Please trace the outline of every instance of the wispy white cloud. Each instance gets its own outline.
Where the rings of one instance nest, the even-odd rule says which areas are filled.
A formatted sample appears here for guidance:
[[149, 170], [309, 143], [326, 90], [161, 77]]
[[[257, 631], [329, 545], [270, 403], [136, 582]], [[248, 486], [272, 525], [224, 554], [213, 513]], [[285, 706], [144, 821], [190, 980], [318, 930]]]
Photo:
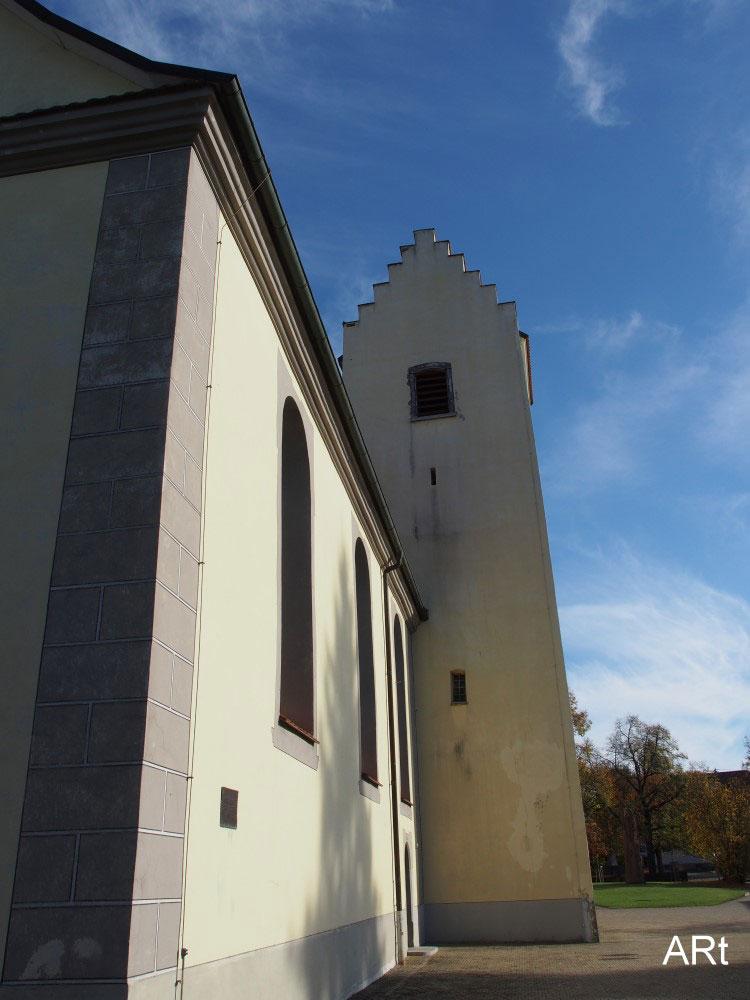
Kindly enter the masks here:
[[644, 346], [650, 341], [660, 347], [680, 337], [682, 332], [679, 326], [652, 319], [646, 320], [639, 310], [633, 309], [625, 319], [615, 318], [598, 318], [585, 329], [582, 324], [579, 329], [583, 328], [588, 346], [610, 353], [618, 353], [634, 346], [637, 341]]
[[[324, 239], [317, 235], [303, 235], [298, 244], [301, 257], [313, 288], [319, 285], [326, 288], [325, 298], [320, 300], [321, 315], [333, 350], [337, 357], [342, 351], [343, 323], [357, 319], [359, 304], [373, 301], [373, 283], [387, 280], [388, 274], [382, 263], [383, 257], [378, 248], [380, 244], [361, 246], [356, 234], [343, 227], [339, 232], [339, 241]], [[389, 241], [386, 237], [382, 242], [387, 246]]]
[[729, 545], [734, 552], [742, 552], [750, 547], [750, 492], [734, 491], [709, 492], [683, 498], [679, 504], [702, 523], [710, 523], [713, 527], [716, 535], [724, 545]]
[[616, 718], [633, 712], [648, 722], [659, 722], [669, 728], [689, 758], [723, 770], [739, 767], [743, 737], [747, 729], [750, 700], [750, 604], [735, 595], [713, 588], [687, 572], [640, 558], [624, 545], [615, 545], [611, 551], [579, 555], [586, 597], [561, 604], [560, 615], [570, 685], [593, 719], [592, 738], [602, 746]]
[[724, 138], [723, 144], [714, 153], [714, 163], [711, 180], [713, 203], [718, 213], [729, 226], [738, 244], [745, 250], [750, 244], [750, 128], [743, 128]]
[[623, 81], [622, 73], [596, 56], [593, 50], [593, 42], [603, 19], [610, 14], [622, 15], [628, 11], [629, 6], [626, 0], [572, 0], [558, 38], [558, 49], [565, 65], [566, 80], [575, 93], [579, 111], [596, 125], [610, 126], [622, 123], [619, 113], [612, 101], [612, 96]]
[[625, 321], [606, 319], [597, 321], [590, 335], [590, 341], [599, 344], [612, 351], [618, 351], [629, 345], [633, 339], [644, 327], [644, 321], [641, 312], [637, 310], [633, 310]]
[[706, 383], [706, 405], [703, 417], [695, 428], [704, 447], [709, 453], [741, 462], [745, 467], [750, 459], [748, 444], [750, 440], [750, 303], [737, 311], [710, 342], [706, 354], [710, 364], [710, 375]]
[[102, 0], [96, 5], [87, 4], [84, 0], [74, 0], [65, 6], [64, 14], [126, 47], [152, 58], [163, 61], [171, 59], [171, 45], [167, 34], [154, 16], [153, 8], [137, 0], [123, 0], [119, 3], [112, 0]]
[[323, 319], [335, 356], [339, 355], [343, 348], [343, 322], [358, 319], [358, 304], [373, 301], [373, 273], [377, 273], [377, 269], [368, 270], [364, 261], [360, 260], [354, 267], [350, 266], [346, 276], [342, 276], [334, 285], [333, 294], [328, 298]]
[[587, 367], [596, 373], [591, 392], [581, 400], [566, 423], [558, 425], [560, 432], [553, 451], [543, 456], [544, 482], [557, 494], [580, 495], [614, 487], [635, 486], [646, 476], [656, 428], [671, 414], [690, 405], [704, 385], [708, 368], [707, 360], [683, 347], [678, 326], [645, 318], [640, 311], [633, 309], [626, 320], [601, 318], [573, 321], [582, 355], [587, 358]]
[[709, 27], [719, 26], [730, 14], [739, 9], [746, 3], [746, 0], [683, 0], [688, 6], [703, 14], [706, 26]]
[[226, 68], [233, 70], [259, 60], [262, 67], [272, 55], [282, 51], [289, 31], [326, 18], [347, 14], [364, 18], [395, 10], [395, 0], [212, 0], [161, 0], [158, 4], [145, 0], [100, 0], [96, 5], [84, 0], [58, 0], [51, 5], [61, 13], [140, 53], [155, 59], [190, 64], [205, 62], [213, 68]]
[[583, 493], [623, 484], [633, 487], [642, 481], [648, 467], [649, 450], [646, 442], [653, 440], [655, 423], [684, 402], [701, 380], [703, 370], [698, 364], [670, 370], [665, 366], [659, 365], [639, 373], [609, 374], [604, 380], [601, 394], [595, 399], [580, 406], [560, 449], [551, 464], [553, 483], [561, 493]]
[[582, 396], [568, 418], [558, 423], [555, 445], [541, 454], [545, 485], [556, 495], [584, 495], [615, 488], [631, 489], [660, 476], [664, 455], [682, 456], [685, 466], [697, 461], [748, 469], [750, 462], [750, 301], [726, 317], [717, 317], [716, 329], [702, 335], [694, 330], [688, 338], [678, 326], [646, 317], [638, 310], [631, 311], [627, 319], [612, 318], [572, 319], [564, 327], [574, 335], [589, 374], [591, 390]]
[[692, 13], [698, 15], [703, 30], [723, 27], [732, 13], [741, 9], [747, 0], [639, 0], [571, 0], [557, 38], [558, 50], [564, 64], [566, 81], [575, 95], [579, 112], [599, 127], [625, 124], [620, 112], [614, 103], [613, 96], [626, 81], [622, 70], [597, 51], [595, 45], [603, 22], [611, 16], [643, 18], [652, 15], [661, 9], [673, 7], [681, 8], [685, 14]]

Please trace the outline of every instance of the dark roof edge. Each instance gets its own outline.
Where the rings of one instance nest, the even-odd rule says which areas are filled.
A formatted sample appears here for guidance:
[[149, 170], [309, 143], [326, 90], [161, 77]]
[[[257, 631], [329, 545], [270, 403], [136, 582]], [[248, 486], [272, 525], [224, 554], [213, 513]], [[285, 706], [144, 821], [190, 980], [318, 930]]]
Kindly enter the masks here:
[[53, 12], [34, 0], [13, 0], [16, 4], [40, 21], [85, 43], [142, 71], [173, 76], [183, 76], [196, 81], [217, 83], [234, 80], [234, 74], [190, 67], [151, 60], [89, 30]]
[[368, 451], [315, 301], [242, 92], [236, 77], [217, 86], [222, 107], [231, 127], [250, 179], [252, 189], [256, 190], [255, 198], [265, 219], [289, 281], [298, 307], [313, 337], [313, 348], [329, 387], [344, 419], [352, 446], [362, 467], [371, 495], [415, 604], [420, 620], [427, 621], [428, 615], [409, 565]]

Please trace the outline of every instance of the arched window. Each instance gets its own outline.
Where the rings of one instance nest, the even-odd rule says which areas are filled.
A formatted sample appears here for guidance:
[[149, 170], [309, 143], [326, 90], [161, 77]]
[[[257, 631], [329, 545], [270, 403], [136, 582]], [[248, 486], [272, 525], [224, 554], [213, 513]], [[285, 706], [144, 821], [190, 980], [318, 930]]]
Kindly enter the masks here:
[[409, 848], [408, 844], [404, 844], [404, 865], [405, 883], [407, 934], [407, 947], [414, 947], [415, 941], [414, 936], [413, 915], [412, 906], [411, 861]]
[[359, 679], [360, 707], [360, 727], [361, 777], [372, 784], [378, 785], [374, 663], [373, 656], [371, 595], [368, 563], [363, 543], [359, 538], [355, 546], [355, 578]]
[[411, 804], [408, 735], [407, 724], [407, 708], [405, 682], [405, 663], [400, 620], [396, 616], [394, 630], [394, 641], [395, 655], [398, 729], [400, 760], [400, 796], [402, 801]]
[[281, 645], [279, 723], [311, 741], [314, 740], [314, 688], [313, 655], [311, 496], [310, 468], [305, 431], [298, 407], [290, 397], [284, 403], [282, 428], [281, 521]]

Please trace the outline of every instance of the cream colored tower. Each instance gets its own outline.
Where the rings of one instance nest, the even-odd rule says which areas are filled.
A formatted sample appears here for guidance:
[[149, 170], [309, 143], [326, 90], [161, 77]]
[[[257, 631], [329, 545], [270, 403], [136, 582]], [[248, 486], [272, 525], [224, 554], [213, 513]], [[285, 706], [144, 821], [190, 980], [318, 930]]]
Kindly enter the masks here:
[[345, 382], [393, 516], [430, 611], [430, 621], [413, 636], [421, 813], [425, 936], [429, 942], [595, 940], [596, 932], [588, 857], [549, 552], [531, 420], [527, 341], [518, 331], [515, 302], [498, 304], [495, 285], [482, 285], [478, 271], [466, 272], [464, 258], [428, 229], [415, 231], [415, 244], [402, 248], [402, 262], [389, 266], [389, 280], [374, 287], [374, 302], [360, 307], [358, 321], [345, 325], [343, 367]]

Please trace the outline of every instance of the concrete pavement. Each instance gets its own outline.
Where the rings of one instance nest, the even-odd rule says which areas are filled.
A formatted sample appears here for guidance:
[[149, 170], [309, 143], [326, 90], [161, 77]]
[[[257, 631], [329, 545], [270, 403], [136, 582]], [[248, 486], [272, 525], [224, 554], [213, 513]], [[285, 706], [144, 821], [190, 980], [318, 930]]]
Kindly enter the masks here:
[[[432, 958], [412, 958], [357, 995], [355, 1000], [410, 1000], [414, 998], [450, 998], [454, 1000], [549, 1000], [556, 997], [577, 1000], [747, 1000], [750, 995], [750, 895], [717, 906], [618, 910], [597, 909], [601, 942], [597, 945], [558, 945], [441, 947]], [[685, 966], [679, 957], [671, 958], [667, 966], [662, 964], [673, 936], [678, 934], [690, 960], [691, 936], [705, 934], [727, 940], [726, 965], [720, 966], [718, 948], [712, 952], [718, 965], [712, 966], [704, 955], [697, 955], [697, 966]]]

